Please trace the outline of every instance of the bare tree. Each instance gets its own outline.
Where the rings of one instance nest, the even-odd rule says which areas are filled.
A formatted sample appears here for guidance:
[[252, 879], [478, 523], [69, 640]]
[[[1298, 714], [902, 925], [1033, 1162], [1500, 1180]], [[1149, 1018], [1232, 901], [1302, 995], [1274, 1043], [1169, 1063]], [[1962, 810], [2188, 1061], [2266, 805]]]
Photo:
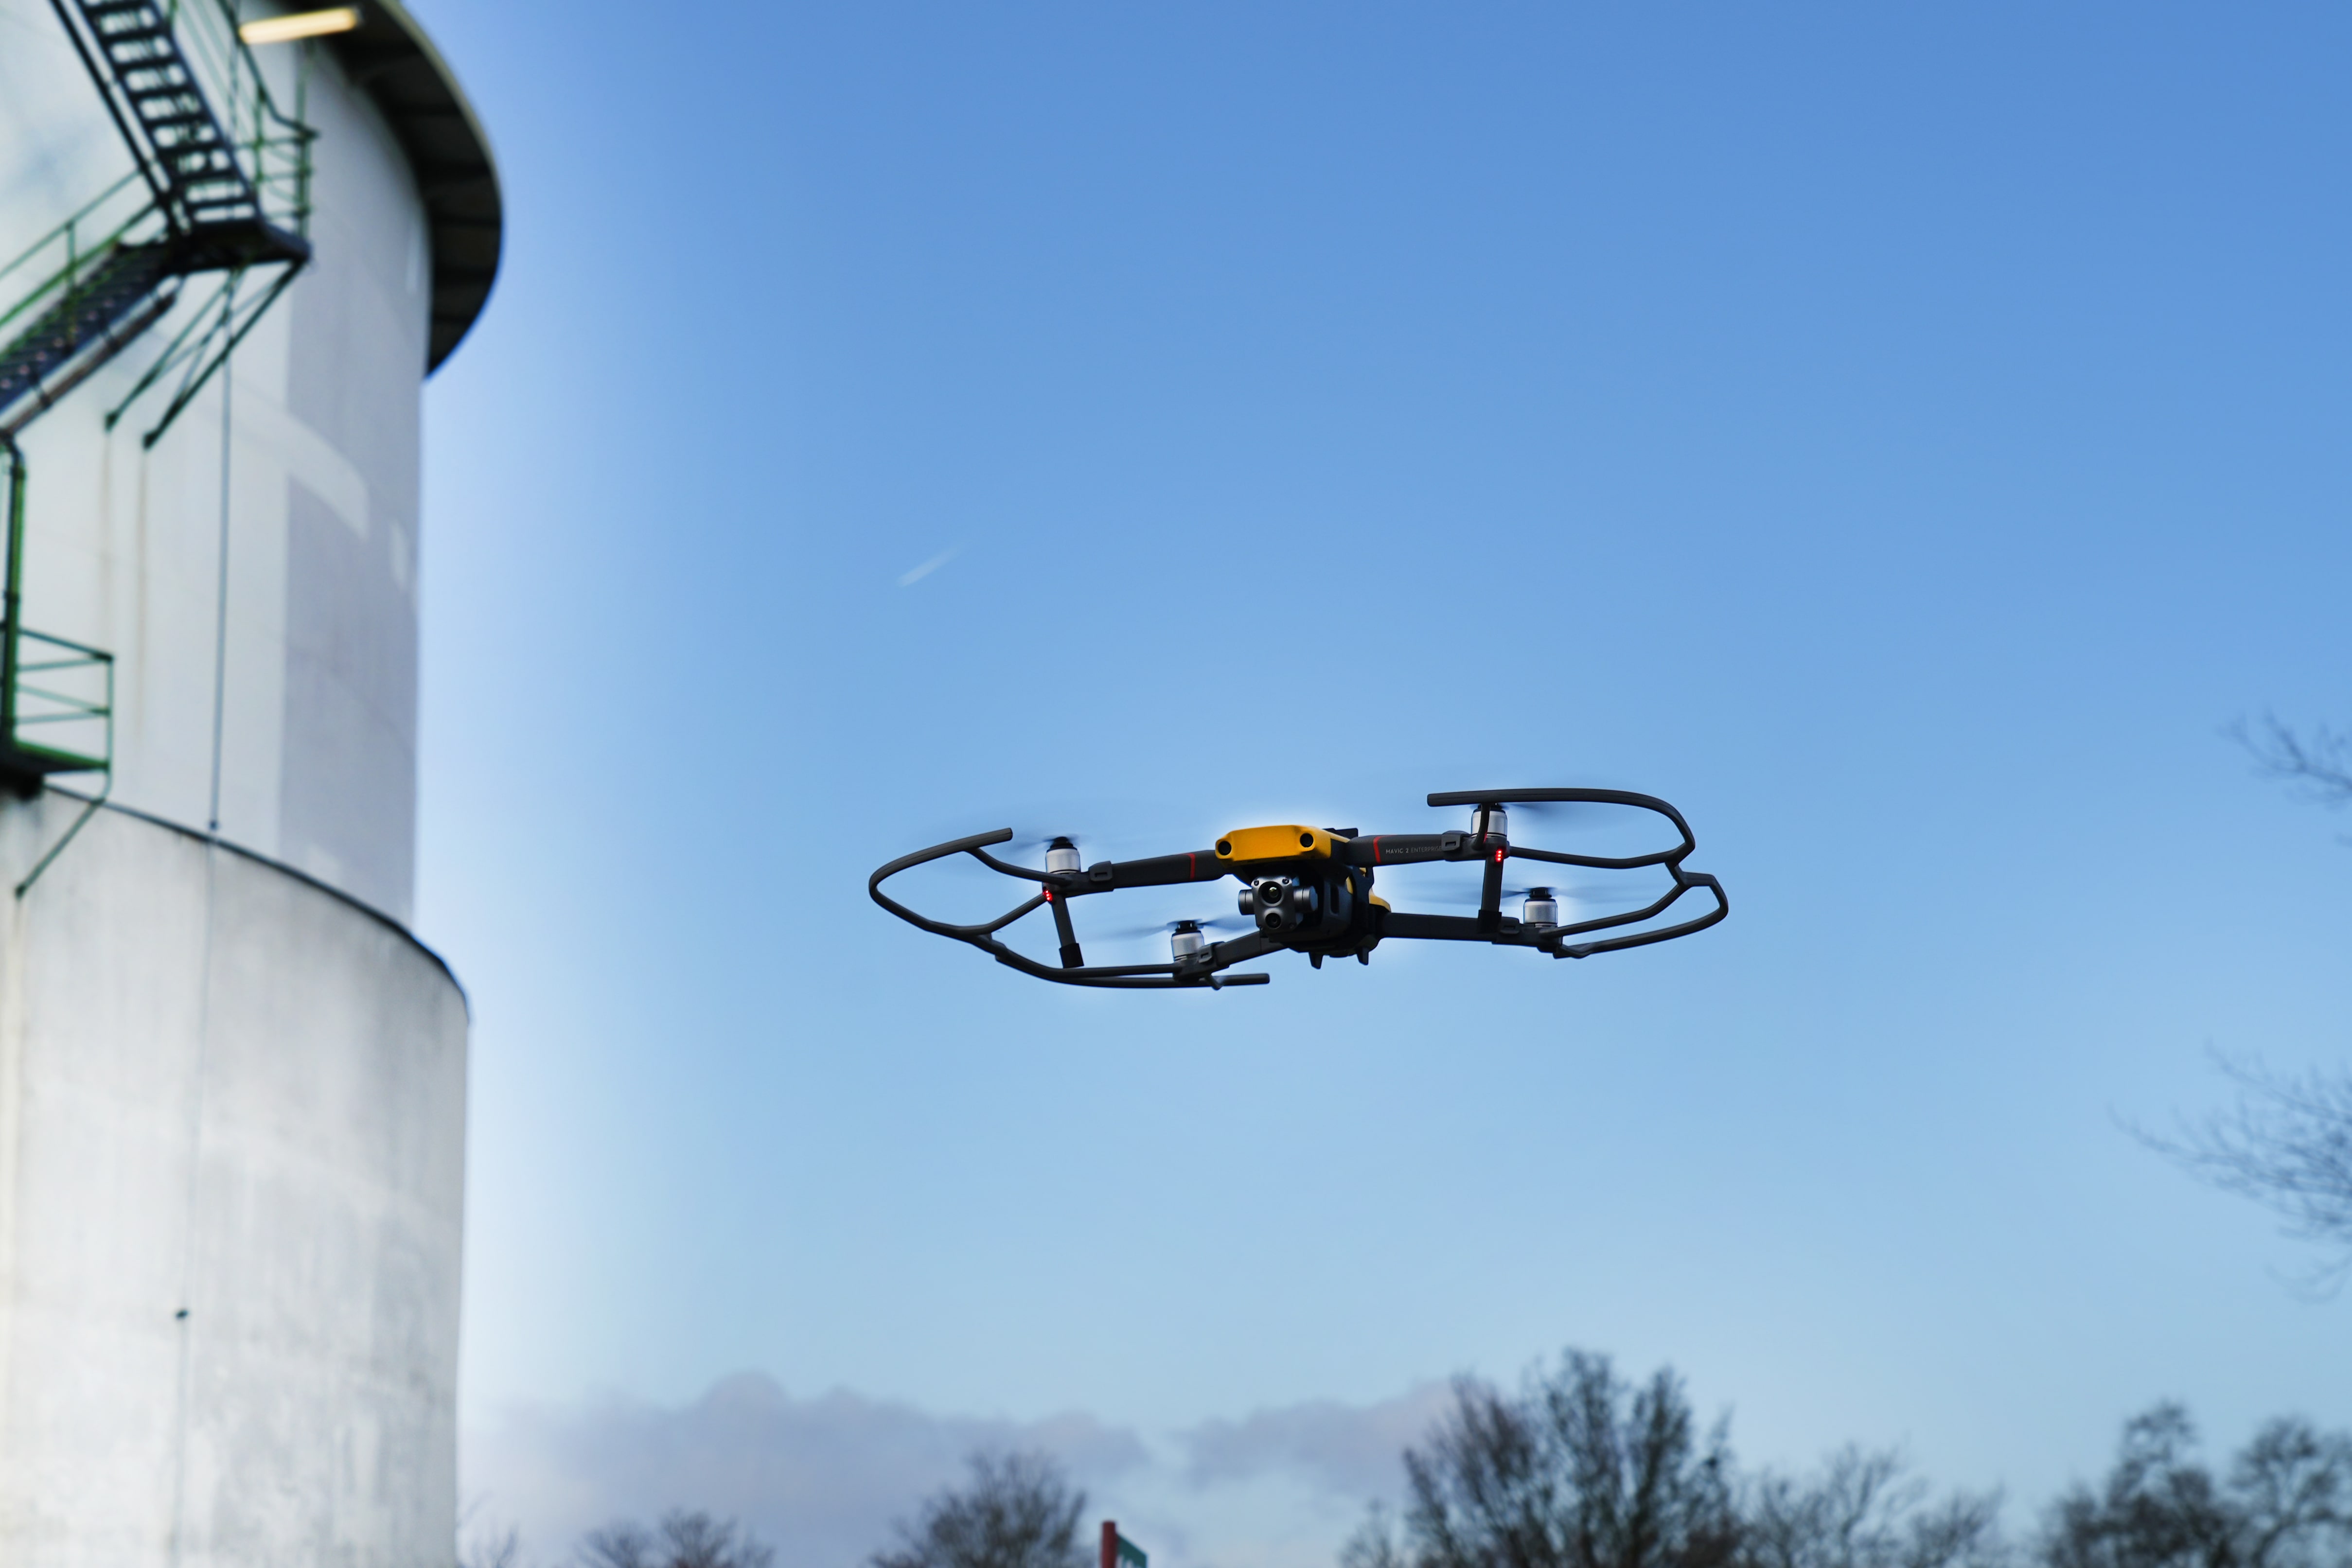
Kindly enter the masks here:
[[2316, 1270], [2312, 1282], [2324, 1288], [2339, 1282], [2352, 1268], [2352, 1073], [2314, 1069], [2298, 1077], [2278, 1074], [2255, 1059], [2216, 1055], [2216, 1065], [2239, 1086], [2237, 1104], [2165, 1137], [2134, 1127], [2135, 1136], [2213, 1185], [2263, 1203], [2284, 1219], [2287, 1234], [2336, 1249], [2336, 1259]]
[[521, 1558], [520, 1536], [518, 1530], [510, 1527], [505, 1530], [478, 1532], [462, 1544], [457, 1555], [457, 1568], [518, 1568]]
[[1086, 1505], [1085, 1493], [1071, 1487], [1058, 1464], [1042, 1453], [998, 1455], [981, 1453], [970, 1457], [971, 1479], [963, 1489], [946, 1488], [923, 1504], [916, 1520], [898, 1524], [898, 1545], [873, 1554], [870, 1568], [1086, 1568], [1087, 1558], [1079, 1542], [1079, 1521]]
[[[2336, 1257], [2315, 1269], [2305, 1284], [2320, 1291], [2333, 1291], [2352, 1270], [2352, 1071], [2315, 1069], [2296, 1077], [2273, 1072], [2258, 1058], [2215, 1055], [2216, 1065], [2238, 1088], [2236, 1105], [2165, 1136], [2126, 1124], [2141, 1141], [2213, 1185], [2271, 1207], [2285, 1222], [2287, 1234], [2333, 1249]], [[2305, 796], [2332, 810], [2352, 802], [2352, 735], [2321, 727], [2301, 733], [2267, 713], [2258, 727], [2242, 720], [2230, 730], [2265, 775], [2294, 784]]]
[[2253, 757], [2262, 774], [2293, 784], [2309, 798], [2334, 810], [2352, 800], [2352, 735], [2322, 726], [2303, 734], [2267, 713], [2258, 727], [2241, 718], [2228, 733]]
[[650, 1528], [625, 1520], [590, 1532], [582, 1542], [578, 1557], [583, 1568], [771, 1568], [775, 1552], [731, 1520], [719, 1521], [706, 1512], [672, 1510]]
[[1956, 1493], [1937, 1502], [1895, 1455], [1843, 1449], [1814, 1478], [1738, 1477], [1723, 1422], [1701, 1433], [1679, 1380], [1663, 1369], [1637, 1389], [1617, 1376], [1606, 1358], [1570, 1350], [1551, 1375], [1532, 1375], [1517, 1396], [1468, 1378], [1455, 1383], [1454, 1406], [1423, 1443], [1404, 1454], [1409, 1499], [1400, 1522], [1378, 1508], [1342, 1552], [1342, 1568], [1999, 1568], [2009, 1557], [1998, 1532], [1999, 1496]]
[[1731, 1568], [1741, 1539], [1724, 1427], [1700, 1434], [1679, 1381], [1664, 1368], [1637, 1390], [1617, 1376], [1606, 1357], [1570, 1350], [1550, 1377], [1531, 1374], [1521, 1393], [1511, 1396], [1473, 1378], [1456, 1380], [1454, 1406], [1424, 1441], [1403, 1455], [1410, 1496], [1398, 1540], [1384, 1516], [1376, 1514], [1342, 1553], [1346, 1568]]
[[2352, 1437], [2320, 1432], [2298, 1418], [2270, 1421], [2238, 1456], [2226, 1478], [2216, 1476], [2194, 1458], [2194, 1426], [2179, 1405], [2158, 1405], [2126, 1424], [2116, 1463], [2099, 1490], [2078, 1485], [2052, 1506], [2037, 1554], [2045, 1568], [2329, 1568], [2352, 1559]]
[[1805, 1480], [1768, 1474], [1751, 1485], [1747, 1500], [1743, 1568], [1993, 1568], [2010, 1558], [1999, 1531], [2000, 1494], [1955, 1492], [1935, 1500], [1926, 1482], [1911, 1475], [1897, 1453], [1849, 1447], [1832, 1456], [1819, 1475]]

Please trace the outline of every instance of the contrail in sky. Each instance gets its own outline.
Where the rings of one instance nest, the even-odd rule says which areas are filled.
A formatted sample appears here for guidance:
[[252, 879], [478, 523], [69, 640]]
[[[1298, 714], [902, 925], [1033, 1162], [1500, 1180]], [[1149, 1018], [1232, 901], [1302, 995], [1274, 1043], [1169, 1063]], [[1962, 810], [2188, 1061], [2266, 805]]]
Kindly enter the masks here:
[[959, 547], [950, 549], [907, 571], [897, 580], [898, 588], [907, 588], [945, 565], [959, 553]]

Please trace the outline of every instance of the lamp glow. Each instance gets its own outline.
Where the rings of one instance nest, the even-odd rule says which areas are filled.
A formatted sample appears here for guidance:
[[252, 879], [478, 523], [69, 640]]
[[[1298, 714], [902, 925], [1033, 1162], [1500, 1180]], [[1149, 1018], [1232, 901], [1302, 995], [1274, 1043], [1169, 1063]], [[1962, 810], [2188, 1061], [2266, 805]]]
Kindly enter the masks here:
[[248, 45], [270, 45], [352, 31], [361, 25], [360, 12], [356, 6], [340, 6], [259, 19], [241, 25], [238, 30], [239, 37]]

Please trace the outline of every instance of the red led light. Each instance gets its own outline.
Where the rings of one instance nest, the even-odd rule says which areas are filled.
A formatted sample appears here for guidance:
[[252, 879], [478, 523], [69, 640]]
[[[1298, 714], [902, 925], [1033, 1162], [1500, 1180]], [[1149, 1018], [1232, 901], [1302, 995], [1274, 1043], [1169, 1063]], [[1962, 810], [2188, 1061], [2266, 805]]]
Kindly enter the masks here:
[[1494, 859], [1496, 863], [1501, 863], [1505, 859], [1506, 852], [1502, 850], [1497, 850], [1494, 855]]

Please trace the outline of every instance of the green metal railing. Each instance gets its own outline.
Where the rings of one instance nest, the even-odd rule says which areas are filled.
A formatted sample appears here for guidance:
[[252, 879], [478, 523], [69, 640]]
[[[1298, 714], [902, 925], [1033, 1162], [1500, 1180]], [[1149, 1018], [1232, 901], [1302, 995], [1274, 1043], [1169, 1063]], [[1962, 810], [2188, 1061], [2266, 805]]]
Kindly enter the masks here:
[[11, 442], [0, 452], [8, 462], [5, 576], [0, 581], [0, 768], [22, 778], [58, 772], [110, 771], [113, 739], [113, 661], [110, 653], [23, 626], [21, 595], [25, 532], [26, 465]]
[[[20, 767], [30, 763], [41, 775], [98, 772], [100, 785], [62, 835], [39, 858], [12, 890], [21, 899], [104, 804], [111, 789], [114, 693], [112, 655], [105, 651], [27, 629], [6, 628], [11, 678], [0, 695], [0, 734], [5, 734], [10, 759]], [[29, 727], [59, 726], [63, 729], [43, 729], [41, 741], [26, 737]], [[28, 644], [35, 657], [22, 662]]]
[[161, 238], [168, 225], [135, 168], [0, 268], [0, 300], [9, 299], [9, 289], [22, 289], [0, 313], [0, 340], [15, 327], [84, 281], [121, 246]]
[[[113, 658], [105, 651], [26, 628], [16, 633], [18, 649], [15, 683], [6, 695], [5, 721], [12, 749], [53, 772], [103, 771], [110, 769], [113, 733]], [[40, 729], [41, 740], [30, 738], [34, 727], [64, 727]]]
[[0, 773], [20, 789], [34, 787], [53, 773], [99, 773], [100, 787], [61, 837], [43, 853], [13, 891], [20, 899], [79, 832], [110, 794], [115, 710], [113, 657], [109, 652], [24, 627], [21, 622], [26, 469], [22, 455], [12, 441], [0, 435], [0, 455], [8, 462], [4, 588], [0, 586]]
[[264, 216], [306, 239], [310, 211], [311, 144], [318, 133], [304, 121], [310, 48], [299, 47], [295, 56], [295, 106], [290, 113], [279, 108], [251, 49], [238, 34], [235, 5], [228, 0], [173, 0], [163, 9], [184, 47], [183, 51], [212, 96], [226, 107], [226, 132], [242, 157], [247, 174], [262, 198]]

